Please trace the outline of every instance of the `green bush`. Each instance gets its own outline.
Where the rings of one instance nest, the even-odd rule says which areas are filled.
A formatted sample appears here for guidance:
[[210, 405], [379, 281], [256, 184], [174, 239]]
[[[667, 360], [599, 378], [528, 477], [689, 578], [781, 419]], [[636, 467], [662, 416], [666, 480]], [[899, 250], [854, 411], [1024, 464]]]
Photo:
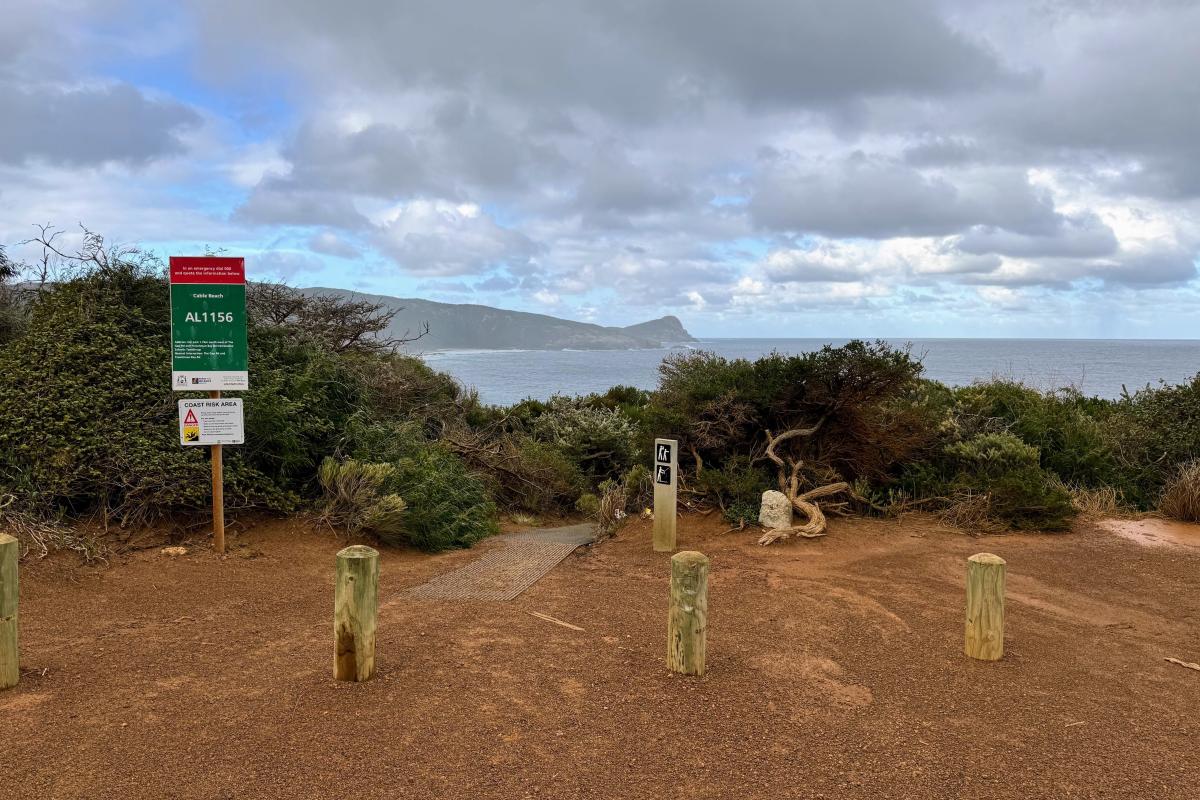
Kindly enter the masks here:
[[382, 538], [402, 536], [406, 503], [399, 495], [387, 493], [386, 487], [395, 476], [396, 468], [390, 464], [372, 464], [349, 459], [341, 461], [331, 457], [325, 459], [319, 469], [319, 481], [324, 493], [319, 509], [321, 518], [332, 527], [342, 528], [351, 533], [365, 531], [374, 533]]
[[[424, 444], [395, 462], [395, 474], [389, 485], [389, 490], [405, 498], [408, 507], [403, 521], [403, 539], [421, 549], [431, 551], [467, 547], [498, 531], [496, 508], [483, 481], [468, 471], [462, 461], [452, 453], [435, 444]], [[380, 538], [387, 543], [397, 543], [397, 537], [380, 533]]]
[[1070, 494], [1053, 474], [1041, 467], [1039, 450], [1009, 433], [990, 433], [948, 446], [945, 454], [956, 471], [950, 487], [959, 493], [984, 494], [988, 496], [988, 515], [1015, 528], [1053, 530], [1065, 528], [1075, 513]]
[[[178, 441], [175, 395], [170, 391], [166, 286], [160, 277], [136, 267], [107, 268], [65, 283], [43, 294], [34, 305], [26, 333], [0, 351], [0, 490], [15, 495], [23, 508], [44, 513], [104, 511], [124, 523], [140, 522], [169, 513], [207, 509], [209, 489], [207, 454], [203, 448], [182, 448]], [[283, 511], [294, 507], [295, 495], [278, 484], [233, 447], [226, 466], [226, 500], [229, 508], [259, 507]]]
[[592, 492], [587, 492], [580, 495], [575, 504], [575, 509], [582, 514], [590, 518], [596, 517], [599, 513], [600, 509], [600, 497]]
[[522, 437], [515, 442], [515, 457], [509, 466], [510, 473], [499, 476], [494, 492], [499, 502], [536, 513], [548, 513], [571, 508], [588, 483], [570, 456], [548, 443]]
[[553, 397], [532, 421], [531, 427], [534, 438], [552, 445], [574, 463], [582, 475], [595, 482], [610, 478], [620, 478], [635, 462], [637, 431], [633, 423], [619, 409], [591, 406], [579, 400], [563, 397]]
[[1122, 485], [1128, 497], [1142, 508], [1152, 508], [1168, 481], [1174, 477], [1181, 466], [1200, 457], [1200, 374], [1189, 382], [1175, 386], [1148, 387], [1118, 401], [1103, 420], [1107, 440], [1123, 476]]
[[955, 416], [961, 430], [966, 434], [1007, 431], [1038, 450], [1041, 466], [1057, 474], [1064, 482], [1085, 487], [1112, 486], [1125, 489], [1119, 464], [1107, 439], [1104, 426], [1095, 414], [1106, 409], [1103, 401], [1088, 400], [1074, 389], [1043, 393], [1012, 381], [992, 381], [958, 389], [955, 394]]

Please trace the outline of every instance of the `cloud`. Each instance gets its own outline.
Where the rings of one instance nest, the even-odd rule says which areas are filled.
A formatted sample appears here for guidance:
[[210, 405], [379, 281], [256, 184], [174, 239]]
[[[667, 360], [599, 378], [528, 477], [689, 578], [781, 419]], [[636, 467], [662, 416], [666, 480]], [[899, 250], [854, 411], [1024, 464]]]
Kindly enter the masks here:
[[830, 106], [863, 97], [894, 94], [936, 96], [1010, 83], [1015, 77], [992, 49], [951, 28], [932, 3], [921, 0], [847, 0], [833, 4], [811, 0], [748, 0], [735, 6], [718, 0], [649, 0], [637, 3], [596, 3], [574, 0], [528, 6], [465, 0], [399, 6], [380, 0], [354, 0], [336, 5], [265, 0], [255, 3], [209, 0], [194, 4], [197, 17], [206, 27], [212, 69], [229, 69], [249, 58], [304, 72], [317, 84], [340, 78], [362, 84], [389, 81], [438, 89], [470, 86], [524, 106], [584, 108], [618, 119], [650, 120], [695, 108], [696, 103], [726, 97], [750, 106]]
[[749, 207], [755, 222], [767, 229], [845, 237], [886, 238], [902, 236], [936, 236], [956, 233], [977, 224], [1035, 236], [1054, 230], [1062, 223], [1049, 194], [1033, 186], [1021, 170], [989, 168], [927, 173], [891, 160], [858, 152], [844, 159], [814, 163], [791, 158], [771, 159], [763, 164]]
[[361, 251], [358, 247], [331, 231], [326, 230], [313, 235], [308, 241], [308, 248], [312, 251], [340, 258], [352, 259], [361, 256]]
[[4, 121], [0, 126], [0, 161], [17, 164], [39, 161], [72, 166], [96, 165], [111, 161], [142, 165], [153, 159], [180, 153], [184, 148], [180, 133], [198, 127], [201, 121], [200, 115], [184, 104], [167, 99], [153, 99], [129, 84], [66, 87], [48, 84], [18, 84], [6, 81], [0, 74], [0, 108], [4, 108]]
[[715, 333], [735, 319], [741, 333], [797, 332], [883, 319], [897, 332], [919, 322], [945, 336], [977, 332], [981, 318], [1008, 334], [1025, 335], [1038, 313], [1069, 335], [1093, 335], [1119, 315], [1142, 336], [1159, 325], [1186, 336], [1186, 300], [1200, 301], [1195, 259], [1200, 249], [1200, 53], [1190, 33], [1200, 27], [1200, 5], [1182, 0], [948, 3], [943, 0], [665, 0], [508, 4], [471, 0], [428, 3], [189, 0], [176, 6], [143, 0], [12, 0], [0, 33], [0, 242], [21, 241], [35, 222], [86, 223], [118, 238], [175, 248], [196, 240], [245, 252], [275, 252], [278, 266], [333, 283], [402, 295], [424, 290], [529, 308], [592, 309], [600, 322], [641, 314], [687, 312]]
[[387, 214], [374, 236], [376, 245], [407, 274], [427, 276], [454, 276], [480, 273], [502, 265], [518, 265], [528, 262], [537, 251], [537, 245], [521, 233], [500, 226], [477, 206], [470, 204], [455, 204], [445, 201], [418, 200], [400, 205]]
[[1119, 242], [1112, 229], [1095, 214], [1090, 212], [1071, 217], [1060, 217], [1058, 227], [1051, 232], [1039, 234], [1020, 234], [993, 226], [976, 226], [958, 239], [956, 247], [963, 252], [980, 255], [991, 253], [1022, 258], [1039, 257], [1101, 257], [1113, 254], [1119, 249]]
[[235, 210], [233, 217], [238, 222], [263, 225], [329, 226], [348, 229], [359, 229], [368, 226], [368, 220], [356, 207], [353, 197], [339, 192], [263, 186], [254, 189], [245, 202]]

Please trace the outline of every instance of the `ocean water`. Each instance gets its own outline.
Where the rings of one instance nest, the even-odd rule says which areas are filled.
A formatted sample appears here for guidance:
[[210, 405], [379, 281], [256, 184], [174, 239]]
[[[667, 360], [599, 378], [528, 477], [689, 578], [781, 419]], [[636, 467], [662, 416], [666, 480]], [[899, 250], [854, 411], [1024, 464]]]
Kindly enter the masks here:
[[[889, 340], [894, 346], [908, 346], [925, 367], [925, 376], [956, 386], [996, 377], [1015, 379], [1044, 390], [1073, 386], [1087, 394], [1110, 398], [1119, 397], [1124, 386], [1131, 392], [1148, 384], [1187, 382], [1200, 371], [1200, 340], [1046, 340], [1024, 339], [917, 339]], [[657, 384], [657, 368], [663, 357], [681, 347], [622, 351], [445, 351], [423, 354], [430, 367], [447, 372], [478, 391], [485, 404], [510, 404], [528, 397], [544, 400], [554, 394], [581, 394], [601, 392], [618, 383], [651, 389]], [[774, 351], [791, 354], [815, 350], [826, 344], [840, 345], [849, 340], [795, 339], [703, 339], [686, 347], [715, 352], [730, 358], [755, 358]]]

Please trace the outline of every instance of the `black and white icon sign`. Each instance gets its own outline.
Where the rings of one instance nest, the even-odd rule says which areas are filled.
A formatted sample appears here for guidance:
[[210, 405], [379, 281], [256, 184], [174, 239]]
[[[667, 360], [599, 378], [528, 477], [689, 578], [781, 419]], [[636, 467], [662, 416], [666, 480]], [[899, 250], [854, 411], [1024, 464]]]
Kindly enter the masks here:
[[655, 482], [660, 485], [671, 485], [671, 466], [664, 464], [656, 464], [655, 478]]
[[668, 444], [659, 443], [656, 447], [656, 462], [665, 463], [669, 464], [672, 460], [671, 455], [671, 446]]

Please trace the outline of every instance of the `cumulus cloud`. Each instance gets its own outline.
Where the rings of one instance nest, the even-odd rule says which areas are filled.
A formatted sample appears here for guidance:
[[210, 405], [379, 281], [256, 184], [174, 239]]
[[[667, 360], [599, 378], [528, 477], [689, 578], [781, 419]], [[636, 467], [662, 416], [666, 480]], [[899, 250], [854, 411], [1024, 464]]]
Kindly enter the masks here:
[[18, 86], [0, 81], [0, 108], [4, 108], [4, 123], [0, 125], [0, 160], [18, 164], [38, 160], [77, 166], [114, 161], [145, 163], [155, 158], [179, 153], [183, 148], [179, 133], [200, 124], [200, 116], [186, 105], [170, 100], [153, 99], [128, 84], [64, 87], [53, 85]]
[[269, 252], [280, 270], [400, 294], [427, 289], [442, 295], [613, 317], [626, 308], [714, 320], [709, 331], [770, 306], [773, 326], [852, 308], [861, 319], [1004, 321], [1043, 312], [1062, 325], [1078, 325], [1115, 297], [1130, 319], [1155, 321], [1146, 304], [1200, 297], [1195, 263], [1200, 247], [1200, 53], [1190, 33], [1200, 27], [1200, 6], [1182, 0], [948, 3], [941, 0], [663, 0], [513, 4], [466, 0], [429, 3], [190, 0], [177, 7], [141, 0], [13, 0], [0, 27], [0, 101], [9, 112], [0, 128], [0, 235], [24, 236], [32, 221], [77, 219], [174, 241], [202, 232], [209, 243]]
[[537, 251], [536, 244], [519, 232], [500, 226], [477, 205], [435, 201], [418, 200], [400, 205], [386, 214], [374, 237], [377, 246], [408, 273], [416, 275], [449, 276], [476, 274], [501, 266], [527, 264]]
[[1061, 223], [1048, 194], [1031, 185], [1024, 171], [996, 168], [927, 173], [888, 159], [871, 157], [860, 152], [847, 158], [815, 163], [790, 159], [771, 159], [764, 164], [749, 209], [755, 220], [764, 228], [832, 236], [879, 238], [949, 235], [978, 224], [1018, 233], [1038, 235], [1052, 230]]

